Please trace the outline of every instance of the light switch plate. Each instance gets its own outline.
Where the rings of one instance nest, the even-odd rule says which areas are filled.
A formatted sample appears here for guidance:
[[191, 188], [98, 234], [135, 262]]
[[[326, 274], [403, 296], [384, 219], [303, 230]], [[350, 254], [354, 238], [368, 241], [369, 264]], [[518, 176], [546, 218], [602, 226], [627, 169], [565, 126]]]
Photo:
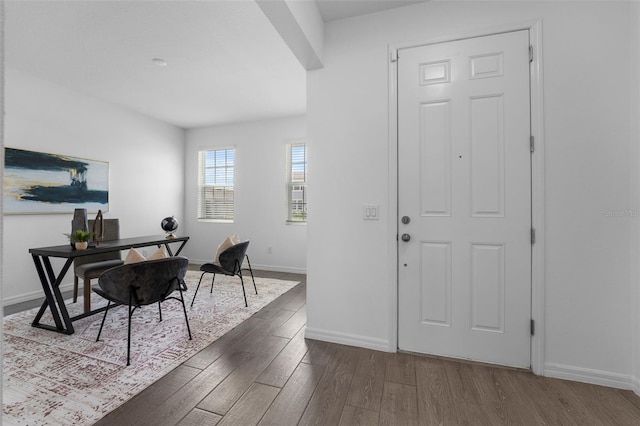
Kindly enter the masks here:
[[364, 205], [363, 210], [363, 219], [366, 220], [379, 220], [379, 206], [377, 205]]

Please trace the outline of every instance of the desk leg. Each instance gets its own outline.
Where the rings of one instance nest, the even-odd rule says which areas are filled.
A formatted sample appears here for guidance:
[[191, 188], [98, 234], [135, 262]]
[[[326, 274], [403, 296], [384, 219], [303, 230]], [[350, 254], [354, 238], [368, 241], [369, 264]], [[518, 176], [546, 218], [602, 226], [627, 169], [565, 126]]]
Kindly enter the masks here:
[[[40, 259], [33, 256], [40, 279], [45, 293], [46, 299], [37, 314], [32, 324], [32, 326], [51, 330], [67, 334], [74, 334], [74, 329], [61, 293], [59, 287], [66, 273], [73, 262], [73, 258], [68, 258], [60, 273], [56, 277], [48, 257], [44, 256]], [[39, 322], [47, 306], [50, 308], [56, 327], [46, 325]], [[64, 323], [64, 328], [61, 323], [60, 314]]]
[[187, 242], [187, 240], [184, 241], [183, 240], [175, 255], [176, 256], [178, 256], [186, 244]]
[[48, 306], [49, 306], [57, 328], [60, 332], [63, 328], [53, 295], [49, 283], [48, 279], [44, 271], [41, 260], [38, 256], [34, 255], [33, 256], [34, 263], [45, 294], [45, 300], [42, 305], [32, 323], [32, 326], [36, 327], [39, 326], [39, 322]]
[[170, 245], [171, 242], [175, 242], [174, 241], [168, 240], [164, 245], [168, 254], [172, 257], [174, 256], [178, 256], [184, 247], [186, 245], [187, 241], [182, 241], [181, 244], [175, 254], [172, 251]]

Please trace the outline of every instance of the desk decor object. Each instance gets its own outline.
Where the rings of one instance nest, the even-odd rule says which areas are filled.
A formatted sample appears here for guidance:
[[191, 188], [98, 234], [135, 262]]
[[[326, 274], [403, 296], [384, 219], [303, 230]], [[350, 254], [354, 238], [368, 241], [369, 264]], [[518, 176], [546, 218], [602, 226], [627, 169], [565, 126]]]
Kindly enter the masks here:
[[[72, 224], [71, 233], [72, 234], [79, 230], [88, 231], [88, 222], [87, 209], [77, 208], [74, 211], [74, 215], [72, 220]], [[71, 246], [74, 247], [75, 241], [69, 236]]]
[[99, 210], [94, 221], [92, 230], [93, 238], [97, 247], [100, 243], [104, 238], [104, 220], [103, 215], [101, 210]]
[[161, 227], [167, 234], [166, 238], [175, 238], [175, 234], [172, 233], [177, 230], [179, 224], [175, 217], [171, 216], [172, 217], [167, 217], [163, 219], [161, 223]]
[[73, 243], [76, 250], [86, 250], [88, 246], [89, 241], [92, 237], [92, 233], [88, 231], [84, 230], [76, 230], [71, 234], [70, 238]]
[[24, 150], [6, 147], [4, 151], [5, 160], [3, 198], [3, 213], [8, 214], [30, 214], [71, 213], [76, 208], [108, 211], [109, 189], [109, 163], [100, 161], [77, 158], [63, 155]]

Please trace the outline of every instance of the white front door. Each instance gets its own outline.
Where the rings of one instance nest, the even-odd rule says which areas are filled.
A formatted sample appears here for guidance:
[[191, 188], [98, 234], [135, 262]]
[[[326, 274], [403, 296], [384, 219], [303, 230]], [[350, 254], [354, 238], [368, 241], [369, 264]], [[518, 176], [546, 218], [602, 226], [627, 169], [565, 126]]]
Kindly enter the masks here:
[[398, 50], [398, 190], [399, 238], [399, 313], [398, 346], [402, 350], [530, 368], [531, 274], [531, 189], [529, 63], [529, 32], [524, 30]]

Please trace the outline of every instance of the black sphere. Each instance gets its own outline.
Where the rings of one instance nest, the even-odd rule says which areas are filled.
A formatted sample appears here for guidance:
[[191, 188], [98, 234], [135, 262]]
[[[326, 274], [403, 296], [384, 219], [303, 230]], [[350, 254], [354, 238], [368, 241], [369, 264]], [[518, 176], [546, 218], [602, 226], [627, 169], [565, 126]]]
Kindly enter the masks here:
[[165, 231], [167, 232], [171, 232], [175, 231], [178, 227], [178, 221], [173, 217], [167, 217], [162, 220], [161, 224], [161, 228]]

